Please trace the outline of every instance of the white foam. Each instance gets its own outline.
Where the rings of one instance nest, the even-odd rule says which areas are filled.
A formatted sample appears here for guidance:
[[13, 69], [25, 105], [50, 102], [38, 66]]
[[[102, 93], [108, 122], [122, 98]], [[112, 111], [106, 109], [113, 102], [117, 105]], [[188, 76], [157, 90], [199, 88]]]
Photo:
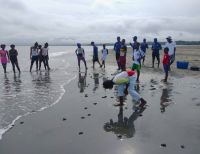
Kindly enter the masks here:
[[[57, 100], [52, 104], [48, 106], [46, 106], [38, 110], [37, 111], [39, 112], [44, 110], [55, 105], [56, 104], [61, 100], [66, 91], [65, 92], [64, 86], [68, 84], [75, 79], [76, 79], [77, 76], [76, 75], [70, 79], [64, 84], [60, 86], [61, 90], [62, 90], [62, 92]], [[1, 129], [0, 130], [0, 141], [2, 138], [3, 134], [7, 132], [8, 130], [12, 128], [16, 121], [20, 119], [22, 117], [24, 117], [30, 114], [34, 114], [31, 112], [29, 112], [25, 114], [17, 117], [16, 116], [15, 120], [13, 120], [11, 124], [5, 128]], [[68, 74], [66, 71], [65, 74]]]
[[56, 57], [61, 56], [67, 54], [69, 54], [65, 51], [61, 52], [55, 52], [50, 54], [50, 57]]

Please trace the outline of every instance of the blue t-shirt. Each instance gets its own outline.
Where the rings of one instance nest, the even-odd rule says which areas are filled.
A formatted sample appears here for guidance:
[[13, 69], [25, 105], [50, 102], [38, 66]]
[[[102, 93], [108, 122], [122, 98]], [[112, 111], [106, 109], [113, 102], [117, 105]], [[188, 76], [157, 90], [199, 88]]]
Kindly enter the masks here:
[[94, 57], [98, 57], [98, 48], [99, 47], [95, 46], [93, 48], [93, 55]]
[[114, 49], [116, 53], [120, 53], [121, 46], [121, 42], [116, 42], [114, 45]]
[[147, 47], [148, 49], [148, 44], [143, 42], [142, 44], [141, 42], [141, 49], [145, 54], [146, 52]]
[[153, 53], [158, 54], [159, 54], [159, 50], [163, 49], [162, 48], [161, 44], [157, 42], [156, 44], [155, 41], [152, 45], [152, 47]]

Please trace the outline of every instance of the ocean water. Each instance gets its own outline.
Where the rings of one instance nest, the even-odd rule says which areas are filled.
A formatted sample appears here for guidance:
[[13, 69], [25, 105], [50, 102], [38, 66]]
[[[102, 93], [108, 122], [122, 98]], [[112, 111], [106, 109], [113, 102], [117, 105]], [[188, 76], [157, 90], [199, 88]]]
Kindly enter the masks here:
[[[72, 46], [55, 46], [49, 47], [49, 52], [50, 58], [49, 63], [51, 70], [45, 72], [43, 64], [40, 71], [36, 72], [35, 63], [31, 74], [29, 71], [30, 64], [29, 51], [30, 47], [26, 46], [19, 46], [15, 48], [19, 51], [18, 59], [21, 70], [20, 75], [17, 71], [16, 75], [12, 72], [12, 68], [10, 62], [7, 66], [7, 74], [4, 74], [2, 66], [0, 66], [0, 140], [2, 135], [13, 125], [16, 120], [23, 116], [41, 111], [59, 102], [65, 92], [64, 86], [77, 77], [78, 73], [77, 63], [77, 59], [74, 53], [76, 47]], [[84, 47], [86, 54], [86, 59], [91, 59], [92, 52], [91, 47]]]

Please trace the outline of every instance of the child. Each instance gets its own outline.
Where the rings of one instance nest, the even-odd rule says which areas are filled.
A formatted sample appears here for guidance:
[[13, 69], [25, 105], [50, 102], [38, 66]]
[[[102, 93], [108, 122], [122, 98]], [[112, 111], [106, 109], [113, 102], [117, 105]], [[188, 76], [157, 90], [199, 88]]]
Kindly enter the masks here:
[[6, 72], [6, 68], [7, 64], [9, 61], [9, 56], [8, 51], [5, 50], [6, 45], [4, 44], [2, 44], [1, 47], [2, 50], [0, 50], [0, 61], [2, 64], [4, 71], [5, 74]]
[[106, 49], [106, 45], [104, 44], [103, 43], [102, 56], [102, 67], [103, 65], [105, 69], [105, 61], [108, 54], [108, 49]]
[[125, 43], [125, 39], [123, 39], [122, 42], [120, 50], [120, 58], [119, 59], [120, 63], [120, 67], [122, 71], [125, 71], [126, 69], [126, 59], [127, 47]]
[[85, 59], [85, 53], [83, 48], [81, 48], [81, 44], [79, 43], [77, 43], [77, 47], [78, 47], [75, 52], [77, 56], [78, 61], [79, 71], [80, 73], [80, 61], [82, 60], [83, 61], [85, 65], [85, 69], [87, 70], [87, 65]]
[[20, 73], [20, 69], [18, 63], [18, 58], [17, 60], [18, 53], [16, 49], [15, 50], [15, 45], [13, 44], [9, 46], [12, 48], [9, 50], [9, 56], [13, 69], [14, 74], [15, 72], [15, 65]]
[[91, 45], [93, 46], [93, 69], [95, 66], [95, 62], [98, 62], [100, 66], [101, 68], [102, 66], [99, 61], [98, 54], [98, 48], [93, 41], [92, 43], [91, 41]]
[[140, 105], [138, 106], [143, 107], [146, 103], [146, 102], [135, 90], [135, 85], [136, 79], [135, 72], [132, 70], [126, 70], [128, 71], [124, 71], [118, 74], [111, 80], [107, 80], [103, 82], [103, 85], [105, 89], [112, 89], [114, 84], [118, 85], [118, 86], [117, 90], [120, 103], [115, 105], [116, 106], [123, 106], [123, 99], [125, 95], [125, 92], [127, 95], [127, 89], [128, 91], [128, 92], [132, 97], [135, 101], [140, 102]]
[[132, 66], [132, 70], [136, 70], [137, 72], [137, 80], [135, 81], [139, 82], [140, 72], [141, 67], [140, 66], [141, 62], [140, 64], [141, 58], [141, 53], [139, 49], [140, 45], [138, 42], [136, 45], [136, 50], [135, 48], [133, 59], [134, 61]]
[[162, 63], [163, 61], [163, 66], [165, 73], [165, 78], [161, 81], [166, 82], [167, 82], [168, 76], [169, 67], [170, 63], [170, 57], [168, 53], [169, 52], [169, 48], [167, 47], [165, 48], [164, 49], [164, 54], [163, 59]]

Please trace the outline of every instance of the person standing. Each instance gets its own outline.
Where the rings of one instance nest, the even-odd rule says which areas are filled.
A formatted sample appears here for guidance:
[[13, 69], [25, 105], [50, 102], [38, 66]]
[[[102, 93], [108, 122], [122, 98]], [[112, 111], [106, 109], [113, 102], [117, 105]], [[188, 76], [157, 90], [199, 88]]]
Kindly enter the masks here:
[[125, 71], [126, 69], [126, 60], [127, 48], [126, 43], [124, 38], [122, 41], [122, 42], [120, 50], [120, 60], [119, 58], [120, 63], [120, 67], [122, 71]]
[[83, 48], [82, 48], [80, 43], [77, 43], [77, 47], [78, 47], [75, 51], [75, 52], [77, 56], [78, 61], [79, 73], [80, 71], [80, 61], [82, 60], [83, 61], [85, 65], [85, 69], [87, 70], [88, 69], [87, 66], [85, 59], [85, 53]]
[[38, 60], [39, 56], [38, 49], [38, 44], [37, 42], [34, 44], [35, 45], [30, 48], [30, 60], [31, 58], [30, 72], [31, 72], [33, 64], [34, 64], [35, 61], [36, 63], [36, 71], [38, 71]]
[[176, 44], [176, 43], [172, 41], [172, 37], [170, 36], [169, 35], [166, 39], [167, 41], [165, 45], [165, 48], [166, 46], [169, 50], [170, 61], [169, 65], [169, 69], [170, 69], [170, 65], [173, 64], [173, 63], [175, 60]]
[[42, 48], [42, 56], [44, 57], [44, 61], [47, 69], [50, 70], [49, 63], [49, 55], [48, 50], [49, 50], [48, 46], [49, 46], [47, 42], [43, 45], [45, 46]]
[[169, 52], [169, 48], [167, 47], [165, 48], [164, 49], [164, 54], [163, 59], [162, 63], [163, 61], [163, 66], [165, 74], [165, 78], [161, 81], [167, 82], [168, 76], [169, 67], [170, 63], [170, 57], [168, 53]]
[[4, 73], [8, 73], [6, 71], [7, 64], [9, 61], [9, 55], [7, 50], [5, 50], [6, 46], [5, 44], [1, 44], [0, 57], [0, 61], [2, 64], [3, 70], [4, 68]]
[[148, 44], [146, 43], [146, 39], [144, 38], [142, 43], [141, 44], [140, 48], [143, 53], [143, 55], [144, 55], [142, 59], [143, 61], [143, 66], [144, 64], [145, 59], [147, 48], [148, 50]]
[[140, 45], [138, 42], [136, 45], [136, 48], [134, 52], [134, 56], [132, 57], [134, 57], [134, 61], [132, 66], [132, 70], [136, 70], [137, 72], [137, 77], [136, 82], [139, 82], [140, 72], [141, 67], [140, 64], [141, 58]]
[[38, 58], [39, 62], [39, 70], [41, 70], [41, 63], [43, 62], [45, 70], [46, 70], [46, 66], [44, 56], [42, 52], [42, 46], [40, 45], [38, 45], [39, 59]]
[[120, 64], [119, 60], [120, 56], [121, 42], [121, 40], [119, 36], [117, 37], [117, 41], [114, 45], [114, 48], [116, 57], [116, 61], [118, 66], [118, 70], [122, 69], [120, 68]]
[[18, 52], [15, 48], [15, 45], [13, 44], [9, 46], [12, 48], [9, 50], [9, 56], [12, 66], [14, 74], [15, 72], [15, 66], [16, 66], [20, 74], [20, 72], [21, 72], [18, 64], [18, 60], [17, 55], [18, 57]]
[[105, 44], [103, 44], [102, 55], [102, 67], [103, 65], [105, 69], [105, 61], [108, 54], [108, 49], [107, 49]]
[[99, 61], [98, 54], [98, 48], [92, 40], [91, 44], [93, 47], [93, 68], [95, 68], [95, 62], [98, 62], [101, 68], [102, 66]]
[[157, 57], [158, 65], [158, 69], [159, 67], [160, 61], [160, 57], [159, 50], [162, 50], [162, 46], [161, 45], [157, 40], [157, 38], [154, 38], [154, 41], [152, 45], [152, 68], [154, 68], [155, 57], [156, 59]]
[[138, 44], [137, 40], [137, 36], [134, 36], [133, 39], [133, 43], [130, 43], [131, 48], [132, 46], [132, 53], [133, 51], [132, 55], [133, 54], [132, 58], [134, 61], [134, 51], [135, 51], [137, 47], [137, 42]]

